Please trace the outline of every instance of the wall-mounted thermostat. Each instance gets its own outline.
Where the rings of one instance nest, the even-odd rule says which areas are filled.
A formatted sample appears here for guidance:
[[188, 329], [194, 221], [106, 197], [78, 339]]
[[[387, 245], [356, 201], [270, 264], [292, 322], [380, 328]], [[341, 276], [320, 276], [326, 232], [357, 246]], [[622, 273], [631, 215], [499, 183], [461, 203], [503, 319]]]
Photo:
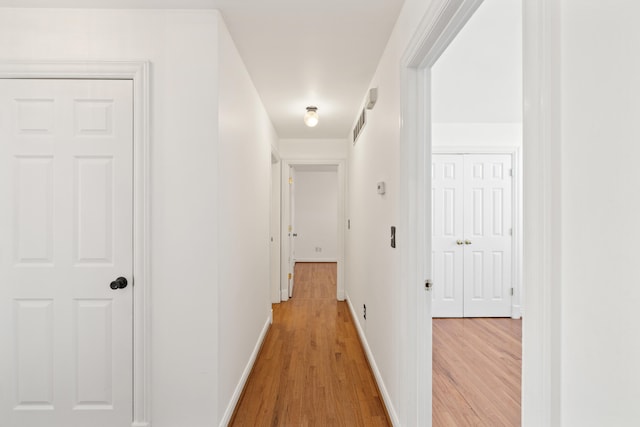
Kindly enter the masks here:
[[377, 193], [381, 195], [384, 195], [386, 190], [385, 189], [385, 182], [378, 182], [377, 185]]

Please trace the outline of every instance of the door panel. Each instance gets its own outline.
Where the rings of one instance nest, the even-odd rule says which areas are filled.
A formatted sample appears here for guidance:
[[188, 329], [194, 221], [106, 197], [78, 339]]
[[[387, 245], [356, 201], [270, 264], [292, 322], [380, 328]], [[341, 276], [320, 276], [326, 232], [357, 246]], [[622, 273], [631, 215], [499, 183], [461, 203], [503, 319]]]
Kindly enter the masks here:
[[[133, 169], [133, 87], [131, 81], [61, 80], [0, 80], [0, 349], [0, 372], [0, 425], [10, 427], [126, 426], [132, 422], [132, 373]], [[127, 278], [130, 286], [112, 291], [109, 283], [119, 276]]]
[[433, 247], [432, 260], [434, 283], [432, 294], [432, 309], [433, 317], [463, 317], [463, 262], [464, 246], [457, 244], [463, 237], [463, 177], [464, 169], [462, 156], [456, 155], [433, 155], [432, 174], [432, 243]]
[[469, 213], [464, 216], [465, 241], [464, 282], [464, 317], [509, 317], [511, 313], [511, 253], [512, 247], [510, 231], [512, 226], [511, 181], [511, 156], [499, 154], [464, 155], [465, 170], [464, 205], [472, 207]]

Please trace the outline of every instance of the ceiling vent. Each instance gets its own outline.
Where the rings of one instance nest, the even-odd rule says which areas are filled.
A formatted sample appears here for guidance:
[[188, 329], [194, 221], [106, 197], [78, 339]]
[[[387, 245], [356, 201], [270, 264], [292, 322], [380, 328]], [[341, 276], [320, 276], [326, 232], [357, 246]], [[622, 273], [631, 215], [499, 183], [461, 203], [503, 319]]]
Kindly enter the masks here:
[[366, 111], [367, 110], [363, 109], [355, 126], [353, 130], [353, 144], [355, 145], [356, 142], [364, 127], [366, 123]]

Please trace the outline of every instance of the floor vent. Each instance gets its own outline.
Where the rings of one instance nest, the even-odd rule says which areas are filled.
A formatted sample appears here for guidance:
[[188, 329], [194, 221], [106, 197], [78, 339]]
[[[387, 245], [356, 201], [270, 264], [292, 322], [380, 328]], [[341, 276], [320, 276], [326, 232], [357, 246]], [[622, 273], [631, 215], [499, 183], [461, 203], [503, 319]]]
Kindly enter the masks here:
[[367, 110], [363, 109], [359, 118], [353, 130], [353, 144], [355, 145], [356, 142], [364, 127], [366, 123], [366, 111]]

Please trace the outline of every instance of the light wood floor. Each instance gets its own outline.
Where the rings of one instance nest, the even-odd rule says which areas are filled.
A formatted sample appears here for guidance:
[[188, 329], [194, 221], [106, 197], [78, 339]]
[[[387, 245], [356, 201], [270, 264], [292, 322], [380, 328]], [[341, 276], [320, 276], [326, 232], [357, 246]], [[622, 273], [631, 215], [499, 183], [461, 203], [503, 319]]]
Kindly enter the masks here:
[[[296, 284], [293, 298], [287, 302], [273, 305], [274, 319], [229, 426], [391, 426], [359, 340], [346, 303], [336, 301], [336, 266], [332, 263], [302, 263], [296, 265]], [[433, 427], [498, 426], [517, 427], [520, 422], [521, 322], [509, 319], [433, 319]]]
[[521, 425], [520, 405], [521, 387], [521, 320], [507, 319], [471, 318], [469, 319], [433, 319], [433, 427], [455, 427], [476, 426], [497, 427], [501, 426], [516, 427]]
[[294, 295], [289, 301], [274, 305], [274, 321], [267, 335], [230, 425], [237, 426], [385, 426], [390, 425], [375, 382], [368, 365], [346, 303], [336, 301], [336, 263], [300, 263], [296, 265]]

